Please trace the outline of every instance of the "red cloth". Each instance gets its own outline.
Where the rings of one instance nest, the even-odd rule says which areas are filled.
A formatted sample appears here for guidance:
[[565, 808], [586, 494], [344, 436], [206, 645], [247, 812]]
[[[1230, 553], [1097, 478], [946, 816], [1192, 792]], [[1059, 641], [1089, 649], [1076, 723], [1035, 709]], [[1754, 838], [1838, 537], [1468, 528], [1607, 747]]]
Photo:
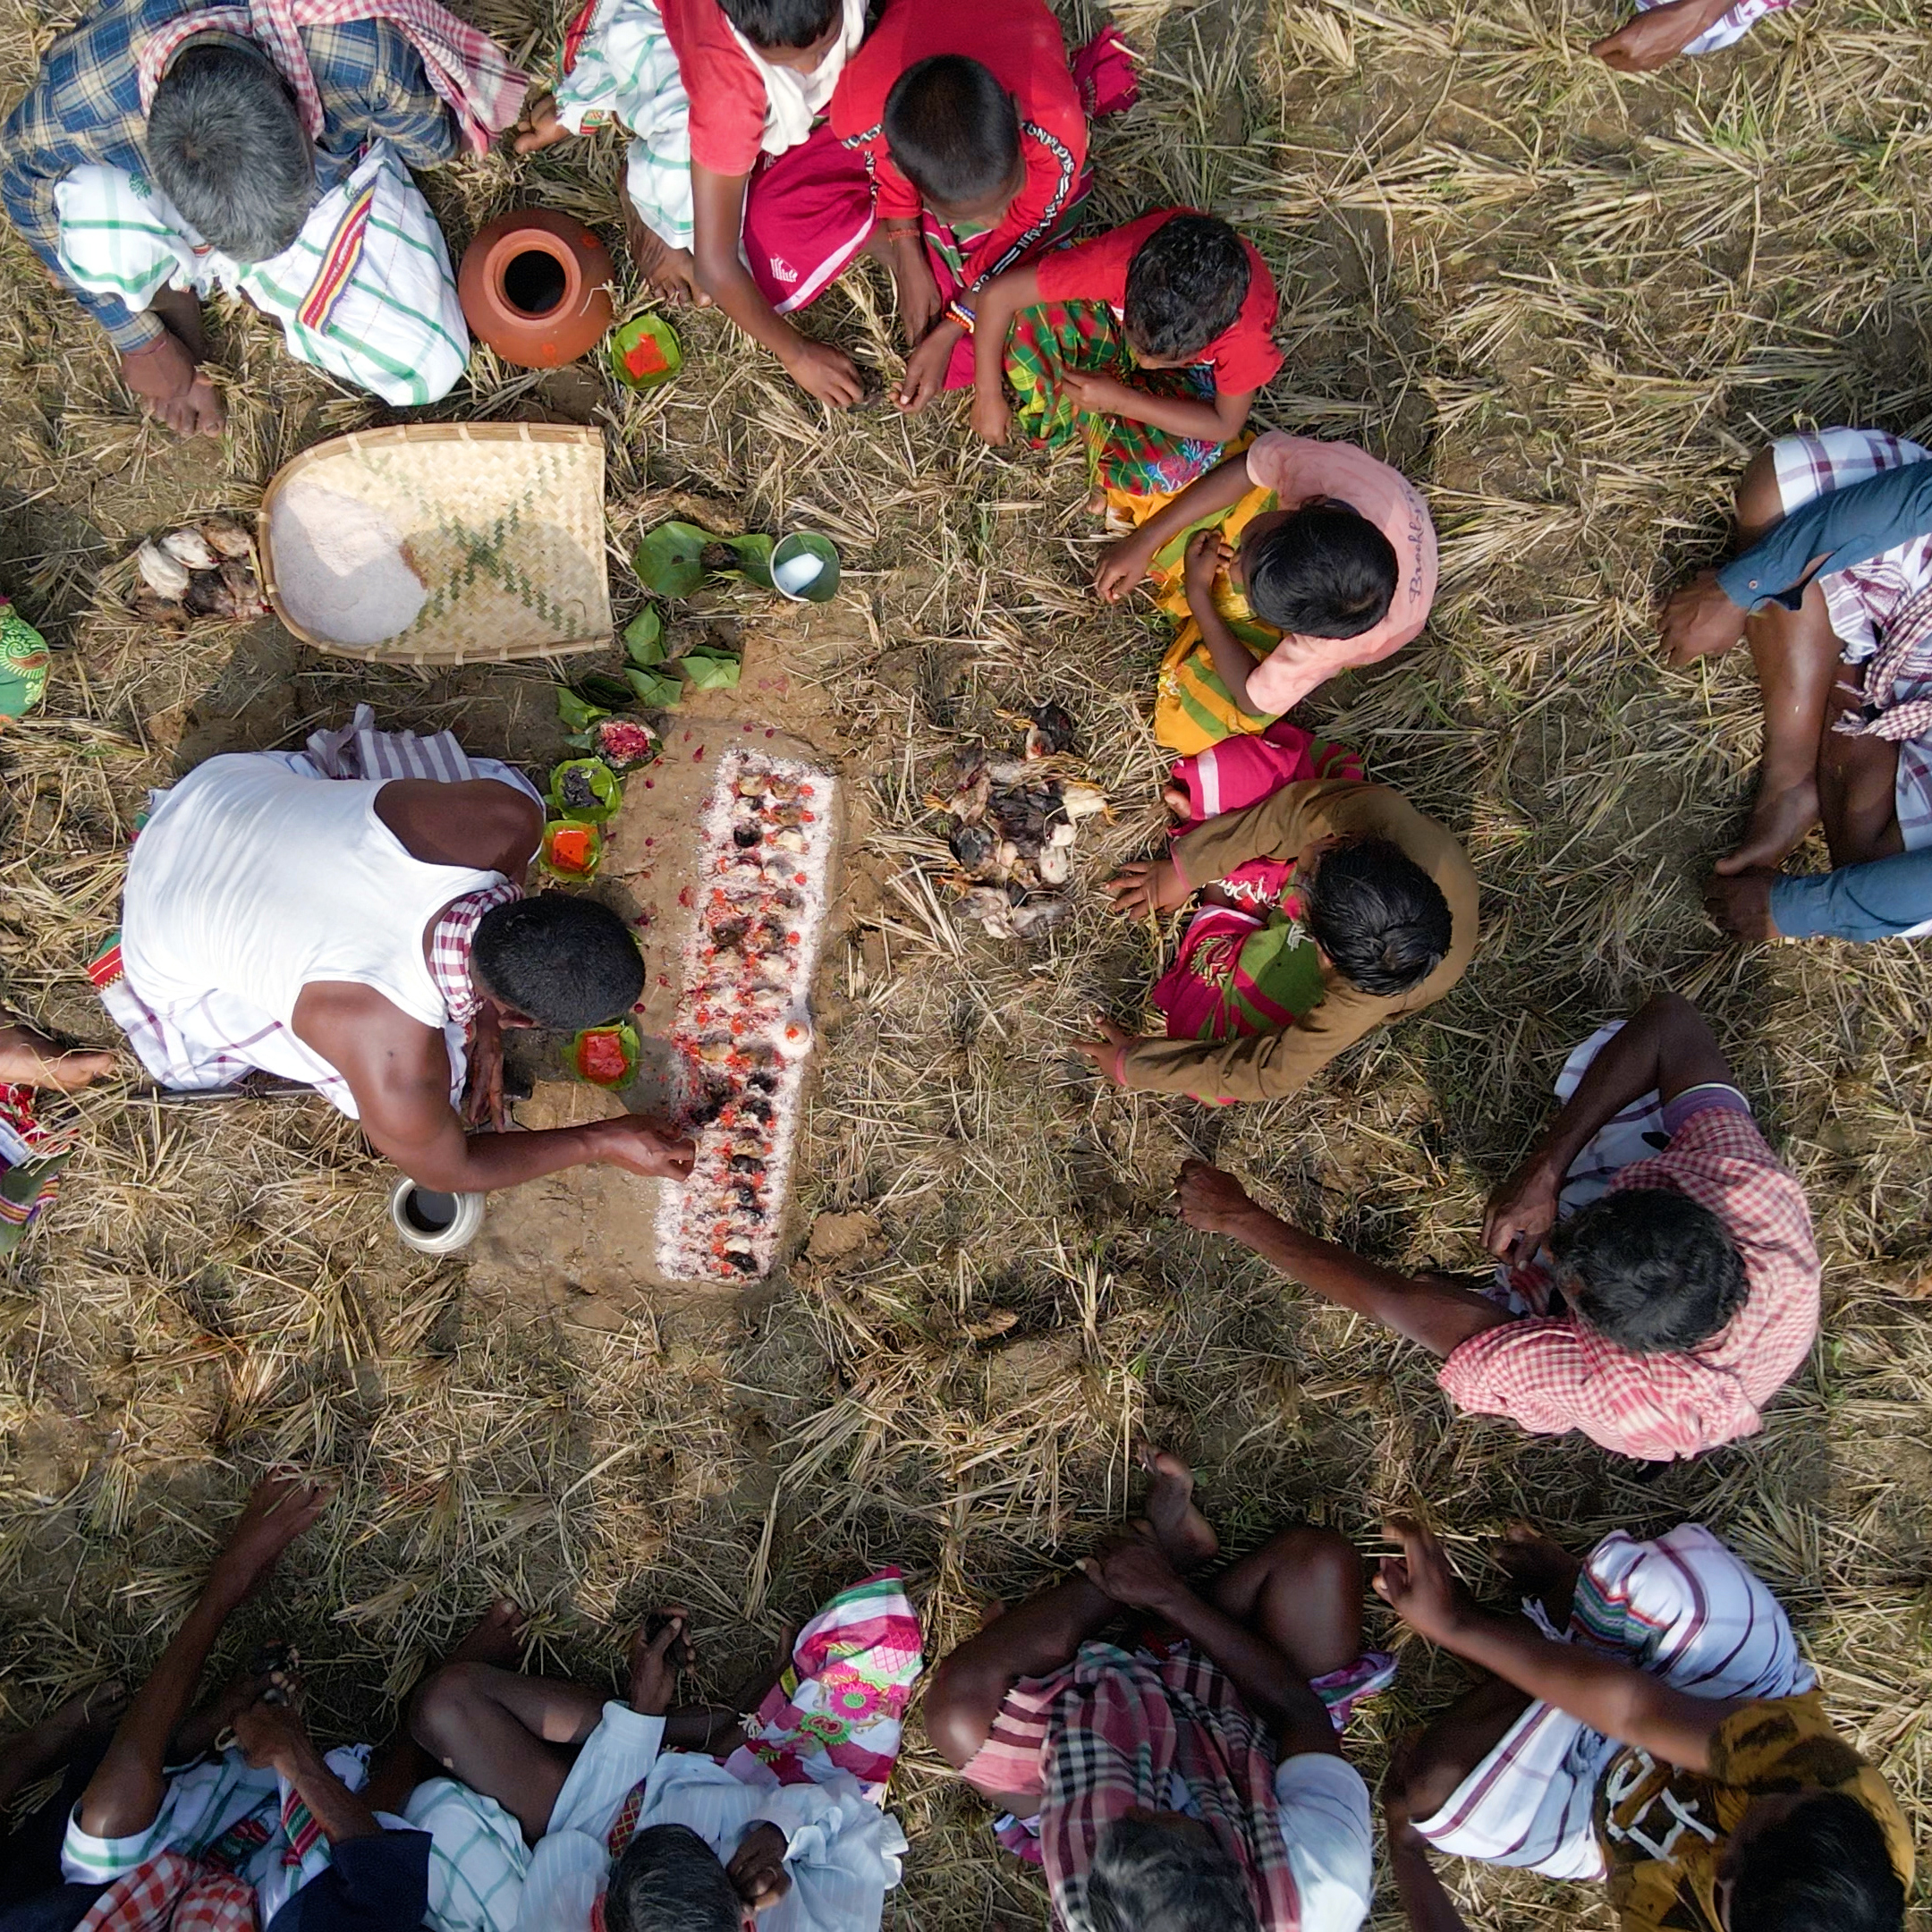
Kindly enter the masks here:
[[182, 13], [146, 40], [140, 51], [137, 72], [142, 107], [148, 109], [173, 55], [195, 34], [216, 30], [252, 40], [267, 55], [288, 85], [310, 140], [319, 138], [325, 123], [319, 91], [298, 30], [377, 18], [396, 26], [420, 55], [429, 84], [449, 105], [471, 148], [487, 154], [494, 138], [515, 123], [530, 84], [528, 75], [513, 65], [498, 44], [432, 0], [250, 0]]
[[[1188, 208], [1174, 207], [1154, 211], [1106, 233], [1046, 254], [1036, 267], [1041, 299], [1053, 301], [1086, 301], [1107, 303], [1119, 312], [1124, 305], [1129, 268], [1140, 246], [1176, 215], [1204, 212]], [[1217, 390], [1231, 394], [1250, 394], [1274, 379], [1284, 360], [1272, 340], [1279, 307], [1276, 286], [1260, 255], [1243, 236], [1241, 245], [1250, 270], [1248, 292], [1234, 323], [1203, 349], [1197, 361], [1212, 366]]]
[[756, 284], [778, 313], [787, 314], [808, 306], [832, 284], [863, 248], [874, 227], [873, 186], [861, 157], [837, 140], [828, 123], [820, 123], [804, 143], [759, 165], [748, 186], [741, 236], [743, 257]]
[[89, 1909], [75, 1932], [254, 1932], [257, 1916], [255, 1889], [221, 1868], [169, 1850], [139, 1866], [109, 1886]]
[[731, 27], [716, 0], [658, 0], [659, 10], [690, 103], [689, 127], [691, 162], [726, 177], [750, 174], [758, 161], [767, 105], [764, 78], [733, 37]]
[[893, 0], [878, 23], [843, 72], [831, 101], [828, 120], [838, 139], [862, 157], [877, 185], [876, 214], [879, 219], [914, 219], [921, 211], [921, 197], [891, 161], [882, 127], [886, 98], [902, 72], [920, 60], [941, 55], [967, 55], [988, 68], [1017, 101], [1026, 182], [997, 225], [965, 245], [965, 281], [968, 290], [1018, 261], [1047, 239], [1076, 196], [1088, 157], [1088, 126], [1080, 95], [1072, 77], [1057, 20], [1040, 0], [982, 0], [975, 5], [945, 4], [940, 0]]
[[1656, 1462], [1690, 1455], [1760, 1430], [1762, 1408], [1804, 1362], [1818, 1326], [1820, 1267], [1804, 1195], [1795, 1178], [1776, 1160], [1749, 1114], [1720, 1100], [1690, 1114], [1660, 1156], [1628, 1165], [1611, 1181], [1608, 1192], [1648, 1187], [1673, 1188], [1705, 1207], [1723, 1223], [1743, 1261], [1748, 1284], [1747, 1302], [1718, 1335], [1690, 1352], [1639, 1354], [1621, 1347], [1568, 1317], [1523, 1318], [1485, 1330], [1457, 1347], [1439, 1371], [1439, 1385], [1466, 1411], [1511, 1417], [1533, 1434], [1580, 1431], [1608, 1450]]

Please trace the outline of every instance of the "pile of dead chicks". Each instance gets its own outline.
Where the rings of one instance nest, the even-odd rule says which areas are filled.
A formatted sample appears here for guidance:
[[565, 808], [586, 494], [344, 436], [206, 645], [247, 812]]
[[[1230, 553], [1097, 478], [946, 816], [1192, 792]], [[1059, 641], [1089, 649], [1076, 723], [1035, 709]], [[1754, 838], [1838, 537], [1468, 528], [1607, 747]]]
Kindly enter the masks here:
[[198, 620], [211, 618], [242, 621], [267, 614], [270, 607], [262, 595], [252, 536], [240, 522], [216, 516], [141, 544], [135, 559], [140, 580], [131, 600], [132, 610], [142, 619], [174, 630], [184, 630]]
[[1013, 723], [1026, 724], [1023, 757], [992, 759], [979, 747], [957, 756], [950, 793], [929, 794], [927, 803], [952, 818], [947, 842], [959, 867], [949, 881], [962, 892], [962, 909], [996, 938], [1030, 939], [1048, 931], [1069, 915], [1072, 849], [1080, 820], [1106, 810], [1105, 794], [1086, 780], [1085, 769], [1072, 755], [1076, 726], [1064, 707], [1048, 701]]

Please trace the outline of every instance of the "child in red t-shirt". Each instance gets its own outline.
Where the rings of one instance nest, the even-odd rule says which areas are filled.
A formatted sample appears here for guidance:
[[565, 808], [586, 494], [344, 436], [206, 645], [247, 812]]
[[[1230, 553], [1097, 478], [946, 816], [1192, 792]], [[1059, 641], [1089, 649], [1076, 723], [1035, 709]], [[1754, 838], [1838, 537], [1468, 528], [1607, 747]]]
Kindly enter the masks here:
[[587, 0], [567, 31], [557, 95], [533, 101], [515, 146], [520, 153], [534, 152], [600, 121], [617, 120], [633, 132], [626, 175], [626, 225], [634, 263], [661, 296], [716, 305], [778, 358], [801, 386], [834, 406], [849, 407], [863, 394], [862, 378], [848, 354], [794, 330], [740, 258], [749, 187], [777, 159], [807, 144], [864, 31], [863, 0]]
[[892, 0], [835, 89], [826, 125], [758, 177], [748, 206], [743, 244], [750, 272], [782, 313], [813, 301], [861, 250], [883, 256], [893, 272], [910, 353], [897, 402], [910, 411], [972, 380], [971, 312], [980, 286], [1049, 243], [1087, 191], [1088, 112], [1117, 111], [1133, 99], [1130, 54], [1110, 29], [1075, 58], [1071, 72], [1057, 19], [1041, 0], [979, 0], [967, 7], [936, 0]]
[[1016, 394], [1020, 432], [1036, 447], [1055, 446], [1080, 431], [1089, 443], [1097, 486], [1110, 497], [1143, 499], [1179, 491], [1209, 470], [1247, 421], [1254, 394], [1278, 373], [1284, 359], [1272, 340], [1278, 304], [1275, 283], [1256, 249], [1225, 223], [1193, 209], [1166, 208], [997, 276], [980, 293], [976, 324], [974, 429], [989, 443], [1005, 444], [1013, 427], [1005, 386]]

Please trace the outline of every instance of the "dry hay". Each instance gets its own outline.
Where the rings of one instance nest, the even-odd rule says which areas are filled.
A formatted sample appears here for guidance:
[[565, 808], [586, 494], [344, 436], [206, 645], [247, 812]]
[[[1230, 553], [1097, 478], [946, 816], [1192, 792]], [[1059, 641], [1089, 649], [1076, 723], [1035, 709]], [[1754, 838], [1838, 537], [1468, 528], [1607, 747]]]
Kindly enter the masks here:
[[[1752, 446], [1797, 421], [1932, 425], [1920, 234], [1929, 213], [1927, 28], [1901, 0], [1834, 0], [1773, 20], [1735, 52], [1630, 83], [1583, 56], [1609, 11], [1447, 0], [1216, 0], [1191, 11], [1139, 0], [1122, 17], [1154, 54], [1140, 112], [1098, 134], [1102, 213], [1185, 197], [1243, 219], [1282, 279], [1289, 363], [1263, 420], [1365, 441], [1428, 482], [1445, 535], [1444, 593], [1425, 640], [1321, 696], [1334, 731], [1466, 835], [1485, 886], [1486, 943], [1449, 1001], [1351, 1054], [1301, 1101], [1226, 1112], [1101, 1092], [1064, 1048], [1097, 1007], [1132, 1020], [1156, 967], [1148, 939], [1093, 903], [1036, 953], [987, 943], [920, 882], [943, 852], [922, 795], [951, 748], [1046, 694], [1070, 704], [1122, 819], [1079, 851], [1088, 887], [1150, 835], [1157, 757], [1144, 727], [1156, 628], [1084, 594], [1096, 545], [1076, 470], [979, 448], [953, 405], [910, 425], [883, 409], [830, 422], [710, 318], [686, 318], [687, 375], [648, 401], [588, 392], [610, 430], [614, 551], [681, 489], [833, 533], [852, 569], [818, 659], [846, 775], [871, 809], [857, 928], [830, 967], [823, 1088], [800, 1156], [817, 1207], [877, 1219], [883, 1238], [836, 1262], [805, 1263], [742, 1316], [638, 1315], [606, 1331], [572, 1319], [568, 1292], [482, 1302], [455, 1269], [405, 1262], [380, 1228], [381, 1170], [321, 1107], [158, 1109], [112, 1092], [82, 1102], [86, 1148], [56, 1219], [0, 1297], [0, 1583], [8, 1705], [30, 1714], [63, 1685], [146, 1659], [210, 1547], [206, 1523], [271, 1456], [338, 1467], [346, 1494], [264, 1606], [311, 1654], [323, 1726], [358, 1727], [498, 1587], [538, 1608], [547, 1661], [607, 1669], [623, 1618], [675, 1592], [709, 1631], [775, 1628], [865, 1561], [900, 1560], [922, 1594], [936, 1652], [1120, 1513], [1142, 1429], [1192, 1453], [1231, 1543], [1309, 1512], [1371, 1541], [1379, 1510], [1420, 1500], [1480, 1587], [1496, 1589], [1480, 1538], [1520, 1510], [1569, 1535], [1711, 1521], [1781, 1589], [1845, 1720], [1926, 1822], [1928, 1303], [1911, 1299], [1932, 1248], [1925, 955], [1911, 947], [1726, 950], [1700, 920], [1694, 883], [1737, 821], [1757, 741], [1754, 684], [1741, 658], [1666, 674], [1647, 623], [1655, 590], [1721, 543], [1727, 487]], [[1756, 1439], [1643, 1484], [1589, 1448], [1448, 1419], [1420, 1354], [1306, 1298], [1162, 1212], [1177, 1157], [1211, 1153], [1326, 1232], [1397, 1261], [1471, 1263], [1481, 1198], [1530, 1137], [1565, 1047], [1661, 980], [1701, 1000], [1811, 1196], [1826, 1263], [1826, 1340]], [[134, 419], [99, 343], [45, 299], [23, 248], [0, 243], [0, 420], [8, 453], [0, 575], [62, 648], [47, 716], [4, 741], [4, 992], [27, 1011], [100, 1038], [79, 968], [114, 912], [116, 844], [145, 784], [222, 745], [275, 743], [368, 694], [384, 714], [540, 760], [555, 743], [541, 672], [351, 674], [259, 630], [157, 641], [116, 616], [131, 538], [192, 509], [242, 508], [294, 449], [381, 413], [281, 361], [267, 327], [231, 317], [232, 444], [182, 451]], [[1040, 1898], [915, 1735], [900, 1792], [916, 1847], [894, 1923], [959, 1929], [1038, 1919]], [[612, 223], [619, 151], [608, 135], [521, 168], [500, 157], [432, 183], [454, 239], [522, 191]], [[1592, 1894], [1459, 1868], [1451, 1878], [1482, 1923], [1607, 1921]], [[511, 373], [481, 355], [444, 418], [582, 408], [584, 382]], [[1409, 1674], [1360, 1730], [1371, 1775], [1392, 1729], [1446, 1699], [1461, 1673], [1411, 1646]], [[815, 318], [884, 375], [896, 367], [878, 284], [855, 275]], [[51, 25], [13, 0], [6, 92]], [[485, 14], [520, 47], [548, 47], [556, 25], [507, 4]]]

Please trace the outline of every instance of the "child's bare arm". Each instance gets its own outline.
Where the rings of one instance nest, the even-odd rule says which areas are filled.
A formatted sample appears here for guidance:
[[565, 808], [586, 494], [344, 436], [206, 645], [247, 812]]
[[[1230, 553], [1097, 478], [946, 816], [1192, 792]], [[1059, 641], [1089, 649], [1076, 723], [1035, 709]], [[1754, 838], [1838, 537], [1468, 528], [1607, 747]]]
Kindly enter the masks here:
[[773, 309], [741, 262], [739, 251], [749, 177], [720, 175], [694, 163], [691, 166], [693, 198], [693, 254], [699, 286], [727, 316], [776, 356], [802, 388], [835, 408], [850, 408], [860, 400], [865, 391], [856, 366], [842, 351], [803, 336]]
[[1131, 384], [1104, 376], [1073, 376], [1067, 379], [1086, 409], [1199, 441], [1225, 443], [1244, 426], [1252, 400], [1252, 392], [1202, 397], [1158, 397]]
[[976, 433], [991, 445], [1004, 445], [1010, 433], [1010, 415], [1004, 397], [1004, 364], [1006, 342], [1014, 316], [1041, 301], [1036, 269], [1022, 266], [995, 277], [984, 285], [977, 297], [974, 357], [975, 391], [971, 424]]
[[1171, 538], [1194, 523], [1235, 505], [1251, 487], [1244, 453], [1224, 460], [1191, 485], [1125, 540], [1104, 555], [1097, 574], [1097, 588], [1103, 599], [1115, 601], [1141, 580], [1157, 553]]

